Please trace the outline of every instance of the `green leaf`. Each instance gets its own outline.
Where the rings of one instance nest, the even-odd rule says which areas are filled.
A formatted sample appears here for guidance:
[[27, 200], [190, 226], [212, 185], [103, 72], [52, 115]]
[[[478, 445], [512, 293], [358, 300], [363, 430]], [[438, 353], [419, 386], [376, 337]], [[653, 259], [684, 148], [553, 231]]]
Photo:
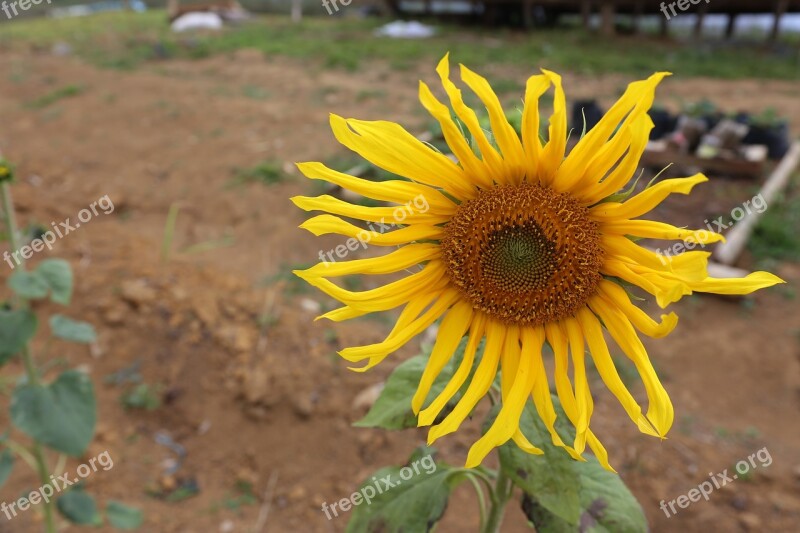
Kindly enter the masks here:
[[94, 498], [83, 490], [71, 490], [60, 497], [57, 501], [57, 507], [60, 513], [72, 523], [82, 525], [100, 525], [102, 520], [98, 512]]
[[[588, 533], [647, 533], [649, 529], [645, 515], [638, 502], [618, 475], [603, 468], [593, 456], [586, 462], [574, 462], [573, 468], [580, 478], [580, 504], [581, 508], [580, 531]], [[536, 501], [526, 495], [522, 508], [534, 524], [538, 533], [572, 533], [576, 528], [538, 506]]]
[[54, 335], [65, 340], [82, 343], [92, 343], [96, 341], [96, 334], [92, 325], [88, 323], [74, 320], [59, 314], [51, 315], [49, 322]]
[[117, 501], [109, 500], [106, 507], [106, 516], [110, 524], [115, 528], [128, 530], [135, 529], [141, 526], [143, 522], [143, 514], [141, 510], [137, 508], [129, 506]]
[[29, 300], [43, 299], [48, 295], [50, 288], [47, 280], [36, 272], [30, 272], [23, 270], [16, 270], [8, 279], [8, 285], [19, 297]]
[[[329, 505], [327, 512], [331, 514], [347, 513], [354, 501], [359, 503], [352, 507], [352, 515], [346, 529], [346, 533], [403, 533], [431, 531], [434, 526], [441, 518], [445, 510], [451, 491], [465, 476], [463, 472], [442, 464], [430, 463], [427, 468], [422, 468], [419, 461], [404, 467], [389, 467], [379, 470], [359, 488], [358, 492], [349, 497]], [[345, 510], [341, 504], [346, 501], [350, 502]], [[416, 463], [419, 474], [411, 467]]]
[[0, 455], [0, 488], [4, 485], [11, 473], [14, 465], [14, 458], [13, 454], [10, 449], [6, 448]]
[[96, 420], [96, 403], [92, 383], [84, 373], [73, 370], [69, 370], [60, 375], [54, 382], [48, 385], [26, 383], [17, 387], [14, 391], [11, 404], [11, 419], [16, 427], [38, 441], [54, 449], [72, 456], [81, 456], [93, 437]]
[[[511, 442], [499, 448], [501, 468], [524, 493], [522, 508], [539, 533], [572, 533], [578, 530], [587, 533], [642, 533], [648, 531], [647, 521], [641, 507], [617, 474], [605, 470], [593, 456], [585, 462], [574, 461], [563, 449], [552, 444], [551, 436], [541, 420], [532, 402], [528, 401], [520, 420], [520, 428], [530, 441], [541, 448], [546, 453], [540, 456], [528, 455]], [[557, 397], [552, 397], [557, 416], [556, 429], [564, 442], [571, 443], [574, 439], [574, 428], [570, 425]]]
[[[376, 427], [393, 430], [417, 427], [417, 419], [411, 408], [411, 402], [428, 361], [428, 355], [418, 355], [400, 364], [389, 377], [384, 388], [376, 401], [364, 418], [354, 423], [355, 427]], [[445, 387], [452, 377], [463, 356], [467, 339], [463, 339], [450, 362], [446, 366], [434, 382], [428, 395], [428, 400], [432, 401]], [[451, 401], [457, 401], [459, 397], [458, 393]], [[482, 353], [479, 347], [478, 353]]]
[[[532, 402], [528, 401], [520, 419], [520, 429], [529, 440], [544, 451], [545, 455], [531, 455], [523, 451], [515, 443], [509, 442], [498, 449], [501, 468], [511, 480], [527, 494], [535, 498], [542, 507], [568, 524], [577, 526], [580, 516], [579, 487], [579, 476], [573, 469], [574, 460], [562, 448], [551, 445], [551, 436], [538, 414]], [[565, 415], [561, 411], [559, 418], [564, 419]], [[558, 414], [560, 405], [556, 404]], [[495, 411], [500, 410], [497, 405]]]
[[51, 301], [64, 305], [68, 305], [71, 299], [73, 288], [73, 274], [70, 266], [68, 262], [61, 259], [47, 259], [38, 264], [36, 269], [36, 273], [46, 280], [52, 292], [51, 297]]
[[38, 325], [38, 321], [36, 315], [28, 310], [15, 310], [13, 311], [0, 309], [0, 364], [4, 363], [12, 356], [20, 352], [23, 348], [34, 335]]

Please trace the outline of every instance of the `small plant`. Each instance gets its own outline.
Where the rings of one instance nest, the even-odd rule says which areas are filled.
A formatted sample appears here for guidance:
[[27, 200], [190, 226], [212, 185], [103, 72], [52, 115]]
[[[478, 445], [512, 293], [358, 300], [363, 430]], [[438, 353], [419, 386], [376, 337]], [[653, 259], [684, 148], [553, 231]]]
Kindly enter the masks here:
[[287, 177], [280, 162], [271, 160], [265, 161], [249, 168], [237, 170], [233, 179], [230, 183], [231, 186], [238, 186], [253, 183], [260, 183], [267, 186], [283, 182]]
[[146, 383], [141, 383], [130, 390], [123, 393], [120, 397], [120, 402], [125, 408], [132, 409], [140, 409], [148, 411], [152, 411], [158, 409], [161, 405], [161, 401], [160, 394], [157, 386], [152, 386]]
[[[20, 258], [7, 281], [13, 295], [8, 301], [0, 303], [0, 366], [16, 359], [22, 363], [25, 373], [10, 386], [10, 427], [0, 438], [0, 487], [6, 482], [15, 467], [15, 459], [20, 458], [38, 474], [41, 486], [8, 505], [12, 510], [15, 503], [20, 511], [24, 509], [22, 501], [43, 513], [43, 528], [48, 533], [55, 533], [58, 529], [54, 507], [73, 524], [101, 525], [104, 520], [93, 498], [79, 483], [64, 492], [54, 479], [64, 473], [66, 457], [82, 458], [94, 436], [97, 413], [96, 399], [92, 382], [85, 373], [75, 369], [67, 369], [53, 379], [47, 379], [48, 370], [53, 366], [35, 355], [31, 345], [42, 321], [34, 304], [48, 300], [60, 306], [69, 306], [73, 291], [73, 273], [68, 262], [61, 259], [45, 259], [32, 269], [26, 266], [24, 250], [35, 243], [24, 242], [17, 225], [10, 186], [14, 176], [13, 167], [0, 159], [0, 195], [5, 234], [13, 255]], [[46, 320], [49, 326], [48, 338], [90, 345], [96, 341], [95, 330], [90, 324], [72, 319], [61, 313], [51, 313]], [[127, 529], [137, 528], [142, 522], [141, 512], [118, 502], [108, 501], [104, 515], [112, 526]], [[59, 457], [56, 468], [50, 467], [53, 454]]]

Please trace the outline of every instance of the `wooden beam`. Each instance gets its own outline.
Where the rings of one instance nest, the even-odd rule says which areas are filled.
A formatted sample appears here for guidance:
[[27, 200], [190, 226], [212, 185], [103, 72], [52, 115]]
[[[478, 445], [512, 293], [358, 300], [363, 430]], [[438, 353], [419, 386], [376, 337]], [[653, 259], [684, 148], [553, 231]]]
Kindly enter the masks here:
[[730, 13], [727, 24], [725, 34], [726, 39], [730, 39], [734, 36], [735, 30], [736, 21], [739, 15], [735, 13]]
[[582, 0], [581, 2], [580, 9], [582, 25], [585, 30], [589, 30], [590, 29], [592, 9], [592, 4], [591, 0]]
[[608, 37], [615, 35], [615, 21], [616, 7], [613, 3], [606, 1], [601, 4], [601, 34]]
[[[730, 265], [736, 261], [746, 245], [749, 238], [763, 213], [755, 212], [748, 212], [747, 216], [738, 222], [726, 235], [726, 242], [718, 244], [713, 254], [714, 258], [720, 263]], [[767, 180], [760, 192], [764, 205], [769, 206], [781, 191], [786, 188], [793, 174], [800, 163], [800, 141], [793, 144], [789, 151]]]
[[774, 18], [772, 28], [768, 38], [769, 42], [776, 42], [779, 36], [781, 19], [788, 9], [789, 5], [789, 0], [777, 0], [774, 14]]
[[704, 24], [704, 20], [708, 10], [708, 4], [704, 3], [701, 3], [696, 15], [697, 17], [694, 28], [694, 37], [698, 39], [702, 37], [702, 33]]

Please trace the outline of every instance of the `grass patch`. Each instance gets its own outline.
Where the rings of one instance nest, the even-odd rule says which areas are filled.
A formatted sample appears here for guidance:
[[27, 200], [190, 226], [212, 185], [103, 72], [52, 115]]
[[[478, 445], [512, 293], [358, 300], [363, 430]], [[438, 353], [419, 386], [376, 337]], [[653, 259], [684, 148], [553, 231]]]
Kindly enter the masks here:
[[78, 85], [67, 85], [46, 94], [27, 103], [26, 106], [35, 109], [41, 109], [50, 106], [50, 105], [63, 99], [79, 95], [86, 89], [82, 86]]
[[266, 186], [272, 185], [283, 182], [287, 176], [282, 167], [281, 162], [270, 160], [258, 164], [252, 167], [243, 169], [238, 169], [230, 183], [232, 187], [253, 183], [259, 183]]
[[[576, 28], [541, 29], [528, 33], [506, 29], [441, 26], [438, 36], [423, 40], [404, 40], [373, 37], [374, 29], [387, 21], [379, 19], [333, 19], [329, 17], [308, 17], [296, 25], [284, 16], [261, 16], [249, 23], [217, 33], [172, 34], [162, 10], [152, 10], [144, 13], [106, 13], [77, 18], [20, 20], [0, 26], [0, 47], [26, 46], [44, 50], [59, 42], [66, 42], [77, 55], [97, 65], [114, 68], [132, 68], [145, 62], [176, 57], [200, 58], [246, 48], [259, 50], [266, 55], [279, 55], [315, 61], [329, 68], [352, 70], [362, 68], [368, 60], [381, 59], [398, 68], [410, 67], [422, 60], [433, 64], [448, 51], [454, 51], [454, 60], [475, 67], [490, 64], [517, 64], [533, 71], [539, 66], [589, 74], [616, 72], [642, 76], [657, 70], [671, 70], [682, 76], [705, 76], [721, 78], [800, 79], [800, 53], [782, 53], [751, 43], [730, 44], [719, 41], [707, 41], [700, 46], [691, 42], [665, 41], [646, 36], [623, 36], [606, 40]], [[512, 83], [504, 83], [506, 90], [512, 90]]]
[[748, 244], [748, 249], [759, 261], [770, 260], [800, 260], [800, 234], [798, 230], [800, 226], [800, 194], [796, 189], [793, 195], [774, 202], [763, 214]]

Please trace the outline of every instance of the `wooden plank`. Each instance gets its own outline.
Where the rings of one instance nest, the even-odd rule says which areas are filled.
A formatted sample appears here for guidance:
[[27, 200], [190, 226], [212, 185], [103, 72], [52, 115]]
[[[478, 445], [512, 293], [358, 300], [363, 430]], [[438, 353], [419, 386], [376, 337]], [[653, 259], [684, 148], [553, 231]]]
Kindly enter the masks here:
[[[737, 260], [763, 213], [751, 212], [748, 216], [737, 223], [726, 235], [727, 242], [718, 244], [713, 254], [714, 259], [723, 264], [730, 265]], [[800, 164], [800, 142], [795, 142], [787, 154], [766, 182], [759, 193], [768, 207], [781, 191], [786, 188], [792, 175]]]

